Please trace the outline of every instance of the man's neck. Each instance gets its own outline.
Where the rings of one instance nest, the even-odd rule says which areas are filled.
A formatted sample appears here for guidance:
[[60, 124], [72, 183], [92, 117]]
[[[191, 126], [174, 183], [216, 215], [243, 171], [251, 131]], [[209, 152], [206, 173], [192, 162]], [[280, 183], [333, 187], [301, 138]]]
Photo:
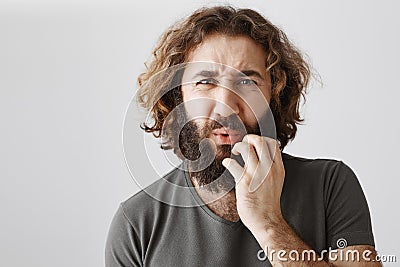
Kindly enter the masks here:
[[240, 218], [237, 211], [236, 202], [236, 198], [235, 189], [233, 189], [222, 196], [215, 200], [216, 194], [206, 190], [198, 186], [196, 182], [191, 178], [193, 184], [197, 193], [210, 210], [218, 216], [229, 221], [233, 222], [237, 222]]

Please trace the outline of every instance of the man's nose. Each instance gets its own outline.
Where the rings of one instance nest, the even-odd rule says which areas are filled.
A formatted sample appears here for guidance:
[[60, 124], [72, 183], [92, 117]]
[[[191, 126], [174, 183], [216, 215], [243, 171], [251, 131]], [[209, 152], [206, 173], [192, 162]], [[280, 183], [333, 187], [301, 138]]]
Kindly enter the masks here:
[[215, 92], [215, 98], [214, 113], [223, 117], [228, 117], [233, 114], [239, 114], [239, 104], [240, 100], [239, 96], [230, 89], [222, 87], [219, 87]]

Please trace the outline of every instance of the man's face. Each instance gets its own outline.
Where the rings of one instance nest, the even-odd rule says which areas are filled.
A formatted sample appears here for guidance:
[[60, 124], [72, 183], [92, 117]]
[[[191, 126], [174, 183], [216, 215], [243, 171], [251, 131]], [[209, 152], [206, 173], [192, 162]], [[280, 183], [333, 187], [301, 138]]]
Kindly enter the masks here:
[[[189, 143], [187, 150], [195, 149], [190, 143], [197, 143], [205, 138], [211, 139], [216, 145], [216, 152], [217, 166], [224, 157], [230, 157], [230, 148], [236, 143], [241, 141], [244, 136], [249, 133], [259, 134], [258, 121], [267, 112], [271, 97], [271, 83], [270, 76], [266, 69], [266, 55], [264, 49], [253, 40], [245, 36], [229, 36], [216, 34], [209, 36], [195, 49], [189, 55], [187, 60], [189, 64], [183, 75], [182, 82], [182, 94], [186, 112], [191, 121], [183, 132], [181, 143]], [[190, 63], [192, 62], [209, 62], [207, 63]], [[223, 170], [222, 165], [217, 167]]]

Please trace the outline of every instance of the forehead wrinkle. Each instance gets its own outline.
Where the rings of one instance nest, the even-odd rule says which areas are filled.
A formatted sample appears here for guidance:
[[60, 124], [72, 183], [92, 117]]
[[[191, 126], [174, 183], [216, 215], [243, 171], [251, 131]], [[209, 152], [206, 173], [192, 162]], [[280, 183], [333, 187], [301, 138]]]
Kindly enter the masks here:
[[[190, 52], [189, 61], [193, 62], [198, 61], [210, 61], [221, 64], [229, 66], [233, 68], [238, 69], [246, 67], [251, 67], [246, 65], [248, 63], [247, 59], [248, 59], [253, 55], [246, 55], [246, 52], [250, 52], [242, 49], [233, 45], [231, 45], [227, 42], [225, 37], [222, 37], [223, 40], [218, 42], [214, 39], [208, 36], [196, 49]], [[226, 45], [221, 46], [222, 42], [226, 42]], [[200, 54], [203, 57], [199, 58]]]
[[[251, 68], [251, 64], [249, 64], [249, 63], [246, 56], [242, 50], [238, 53], [234, 52], [236, 51], [229, 52], [223, 51], [219, 51], [215, 48], [214, 47], [210, 58], [214, 58], [213, 62], [217, 63], [222, 64], [220, 69], [222, 68], [225, 73], [226, 67], [227, 66], [235, 70], [239, 72], [241, 70], [239, 69], [244, 69]], [[228, 49], [226, 50], [232, 50], [232, 48]]]
[[191, 51], [190, 56], [191, 61], [203, 61], [214, 62], [218, 64], [223, 64], [231, 67], [240, 73], [243, 70], [253, 70], [261, 74], [262, 79], [265, 81], [267, 73], [265, 63], [266, 60], [264, 48], [262, 47], [253, 40], [245, 36], [227, 36], [220, 34], [212, 34], [204, 39], [201, 44]]
[[239, 54], [222, 52], [218, 53], [214, 47], [212, 53], [210, 56], [212, 59], [211, 61], [217, 63], [212, 70], [218, 72], [220, 76], [230, 76], [234, 77], [243, 76], [249, 76], [242, 73], [242, 71], [246, 71], [250, 70], [258, 73], [262, 76], [259, 78], [263, 78], [263, 74], [259, 68], [249, 61], [242, 50]]

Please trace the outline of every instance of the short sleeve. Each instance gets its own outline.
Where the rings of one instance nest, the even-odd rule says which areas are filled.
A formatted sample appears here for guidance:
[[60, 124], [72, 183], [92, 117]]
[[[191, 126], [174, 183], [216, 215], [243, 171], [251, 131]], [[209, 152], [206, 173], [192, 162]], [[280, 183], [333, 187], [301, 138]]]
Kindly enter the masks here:
[[107, 238], [105, 250], [105, 267], [121, 267], [142, 266], [142, 263], [140, 249], [140, 244], [139, 239], [133, 227], [125, 215], [122, 205], [120, 205], [112, 220]]
[[342, 248], [346, 246], [361, 245], [370, 245], [374, 246], [374, 239], [372, 231], [370, 213], [366, 199], [360, 184], [355, 174], [350, 167], [341, 161], [338, 161], [325, 188], [326, 221], [327, 237], [327, 246], [333, 249]]

